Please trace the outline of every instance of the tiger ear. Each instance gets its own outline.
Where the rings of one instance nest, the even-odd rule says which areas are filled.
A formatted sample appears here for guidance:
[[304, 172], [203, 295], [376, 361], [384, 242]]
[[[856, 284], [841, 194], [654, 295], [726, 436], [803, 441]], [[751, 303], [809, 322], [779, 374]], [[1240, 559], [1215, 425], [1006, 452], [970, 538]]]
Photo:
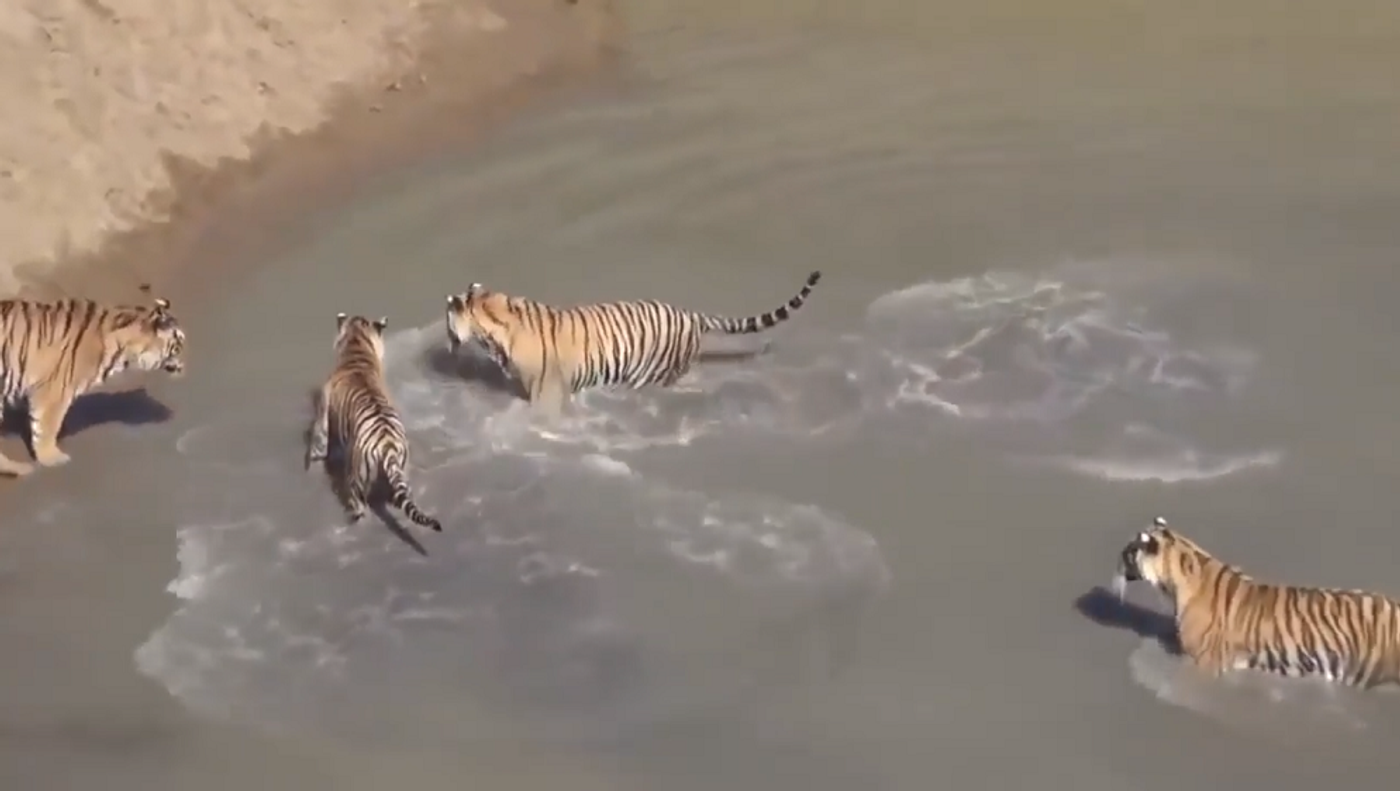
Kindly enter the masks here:
[[465, 303], [463, 297], [460, 295], [447, 295], [447, 304], [450, 309], [455, 310], [460, 310], [464, 308]]
[[342, 330], [348, 318], [347, 313], [341, 312], [337, 313], [336, 320], [337, 331]]
[[154, 304], [157, 310], [163, 312], [169, 310], [171, 306], [169, 300], [162, 298], [154, 298]]
[[470, 297], [484, 290], [483, 284], [474, 282], [469, 285], [466, 295]]
[[372, 326], [381, 336], [388, 325], [387, 317], [382, 317], [372, 322]]

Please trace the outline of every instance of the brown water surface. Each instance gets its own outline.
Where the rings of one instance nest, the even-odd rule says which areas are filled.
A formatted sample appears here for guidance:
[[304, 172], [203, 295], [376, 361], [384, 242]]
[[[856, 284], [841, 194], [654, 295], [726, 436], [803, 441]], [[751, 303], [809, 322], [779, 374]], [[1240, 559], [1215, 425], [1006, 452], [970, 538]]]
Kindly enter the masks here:
[[[393, 171], [318, 207], [219, 303], [185, 309], [199, 361], [186, 381], [146, 383], [173, 416], [133, 396], [125, 403], [151, 422], [74, 437], [71, 469], [36, 477], [14, 496], [0, 582], [9, 683], [0, 688], [0, 767], [34, 788], [381, 787], [895, 789], [1056, 785], [1089, 791], [1257, 784], [1304, 789], [1328, 780], [1381, 788], [1399, 767], [1400, 699], [1281, 684], [1205, 684], [1124, 623], [1102, 592], [1122, 543], [1159, 512], [1224, 557], [1268, 578], [1400, 592], [1394, 556], [1400, 359], [1390, 307], [1400, 295], [1400, 13], [1391, 4], [1343, 2], [1284, 12], [1276, 4], [1008, 3], [762, 3], [707, 0], [631, 7], [632, 49], [625, 72], [510, 124], [484, 144]], [[560, 303], [648, 296], [739, 315], [777, 306], [812, 268], [827, 273], [809, 304], [754, 362], [707, 365], [674, 392], [590, 393], [567, 423], [543, 433], [502, 397], [458, 379], [442, 354], [442, 298], [474, 281]], [[346, 529], [322, 479], [299, 469], [307, 390], [324, 374], [337, 310], [391, 318], [391, 379], [414, 439], [416, 492], [449, 525], [417, 554], [374, 523]]]

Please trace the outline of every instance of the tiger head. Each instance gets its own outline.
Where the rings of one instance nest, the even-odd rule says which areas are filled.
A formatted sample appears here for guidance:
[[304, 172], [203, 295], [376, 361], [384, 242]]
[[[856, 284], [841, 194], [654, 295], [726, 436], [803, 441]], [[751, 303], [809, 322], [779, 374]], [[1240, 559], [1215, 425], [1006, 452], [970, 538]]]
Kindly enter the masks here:
[[128, 367], [146, 371], [162, 369], [177, 379], [183, 375], [185, 367], [183, 358], [186, 342], [186, 336], [177, 319], [170, 311], [170, 302], [162, 298], [155, 298], [152, 307], [137, 309], [112, 331], [116, 341], [125, 351]]
[[384, 359], [384, 333], [387, 327], [387, 317], [371, 320], [362, 316], [351, 316], [341, 311], [336, 317], [337, 332], [335, 342], [335, 348], [338, 353], [343, 353], [352, 348], [369, 348], [380, 361]]
[[478, 283], [472, 283], [465, 293], [447, 296], [446, 327], [449, 351], [455, 353], [465, 344], [474, 340], [485, 348], [497, 362], [503, 362], [503, 351], [506, 347], [504, 342], [510, 331], [509, 319], [511, 315], [507, 308], [508, 297], [501, 293], [490, 291]]
[[1169, 528], [1166, 520], [1159, 516], [1154, 518], [1152, 527], [1138, 534], [1121, 551], [1117, 572], [1114, 578], [1113, 585], [1120, 598], [1124, 595], [1128, 583], [1136, 581], [1147, 582], [1169, 597], [1175, 598], [1189, 594], [1208, 564], [1215, 562], [1210, 554], [1190, 540]]

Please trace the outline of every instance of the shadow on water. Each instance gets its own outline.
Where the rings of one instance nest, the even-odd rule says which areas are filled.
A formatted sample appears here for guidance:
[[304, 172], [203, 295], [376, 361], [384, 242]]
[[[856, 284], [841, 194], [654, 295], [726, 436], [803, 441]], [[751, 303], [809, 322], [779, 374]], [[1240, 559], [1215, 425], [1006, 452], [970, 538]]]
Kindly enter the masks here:
[[1181, 655], [1181, 649], [1175, 622], [1171, 616], [1122, 600], [1115, 594], [1100, 585], [1076, 599], [1075, 608], [1079, 613], [1102, 626], [1130, 630], [1143, 638], [1156, 640], [1164, 650], [1173, 655]]
[[[433, 345], [423, 350], [421, 358], [427, 370], [447, 379], [480, 384], [493, 392], [510, 395], [523, 400], [527, 395], [520, 381], [473, 344], [464, 347], [462, 351], [454, 352], [442, 345]], [[733, 364], [751, 362], [772, 353], [772, 341], [767, 340], [751, 348], [729, 348], [717, 347], [703, 348], [697, 360], [698, 364]]]
[[749, 349], [723, 349], [719, 348], [707, 349], [702, 349], [697, 361], [702, 364], [713, 363], [742, 363], [754, 361], [771, 353], [772, 349], [772, 341], [766, 341], [756, 347]]
[[[387, 488], [381, 480], [376, 486], [376, 490], [371, 494], [369, 509], [382, 522], [389, 532], [420, 555], [427, 557], [427, 550], [391, 511], [387, 501]], [[339, 452], [336, 438], [332, 437], [331, 444], [331, 451], [320, 466], [327, 479], [327, 483], [332, 489], [341, 503], [348, 502], [344, 481], [345, 460], [344, 454]], [[303, 445], [309, 443], [312, 428], [308, 425], [302, 435]]]
[[480, 384], [494, 392], [509, 395], [524, 400], [527, 395], [519, 381], [494, 361], [471, 347], [466, 347], [460, 352], [454, 352], [442, 345], [431, 345], [422, 352], [422, 360], [428, 370], [444, 378]]
[[427, 557], [427, 550], [389, 508], [383, 497], [379, 497], [374, 499], [370, 507], [371, 512], [377, 516], [390, 532], [419, 554]]
[[[59, 439], [74, 435], [93, 427], [110, 423], [118, 423], [128, 426], [139, 426], [164, 422], [173, 417], [173, 411], [163, 403], [151, 396], [143, 386], [123, 391], [89, 393], [77, 399], [66, 416]], [[6, 425], [10, 425], [7, 414]]]
[[[132, 427], [165, 422], [173, 416], [173, 410], [150, 395], [143, 386], [122, 391], [89, 393], [76, 399], [66, 416], [58, 439], [62, 440], [97, 426], [114, 423]], [[32, 454], [33, 449], [30, 438], [28, 409], [18, 407], [6, 407], [3, 412], [3, 422], [0, 426], [0, 438], [12, 437], [21, 439]]]

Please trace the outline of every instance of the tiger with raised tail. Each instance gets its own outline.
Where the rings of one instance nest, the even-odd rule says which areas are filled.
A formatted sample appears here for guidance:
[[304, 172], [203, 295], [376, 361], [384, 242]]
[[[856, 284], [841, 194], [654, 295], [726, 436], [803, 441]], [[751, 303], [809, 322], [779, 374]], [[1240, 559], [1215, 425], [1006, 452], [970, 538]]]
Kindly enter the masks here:
[[1166, 520], [1157, 516], [1152, 527], [1136, 536], [1122, 551], [1114, 584], [1120, 598], [1131, 581], [1146, 581], [1172, 600], [1182, 651], [1197, 668], [1214, 677], [1236, 670], [1258, 670], [1294, 678], [1315, 677], [1361, 688], [1400, 683], [1400, 602], [1373, 592], [1262, 583], [1218, 559], [1167, 525]]
[[465, 293], [447, 296], [446, 325], [449, 348], [454, 352], [463, 344], [475, 338], [503, 368], [515, 375], [530, 402], [541, 405], [549, 415], [558, 415], [569, 397], [593, 387], [627, 386], [636, 389], [652, 385], [667, 387], [674, 385], [702, 355], [701, 342], [706, 333], [747, 334], [765, 331], [785, 321], [804, 304], [822, 274], [814, 270], [796, 295], [774, 311], [741, 319], [695, 312], [656, 300], [632, 300], [561, 308], [491, 290], [474, 283]]
[[304, 467], [309, 470], [313, 462], [327, 460], [332, 436], [336, 439], [339, 463], [336, 487], [351, 523], [359, 522], [380, 484], [388, 488], [388, 502], [418, 524], [441, 532], [440, 520], [423, 512], [412, 500], [406, 479], [409, 451], [404, 426], [390, 397], [383, 369], [385, 318], [375, 320], [338, 313], [334, 370], [314, 396], [314, 416], [308, 438]]
[[[166, 299], [155, 298], [150, 306], [106, 305], [82, 298], [44, 302], [12, 299], [0, 301], [0, 399], [6, 408], [27, 404], [33, 457], [40, 466], [55, 467], [72, 460], [57, 444], [66, 415], [77, 398], [127, 369], [150, 371], [161, 369], [175, 377], [183, 375], [186, 337]], [[32, 473], [35, 465], [11, 459], [0, 453], [0, 474], [18, 477]]]

